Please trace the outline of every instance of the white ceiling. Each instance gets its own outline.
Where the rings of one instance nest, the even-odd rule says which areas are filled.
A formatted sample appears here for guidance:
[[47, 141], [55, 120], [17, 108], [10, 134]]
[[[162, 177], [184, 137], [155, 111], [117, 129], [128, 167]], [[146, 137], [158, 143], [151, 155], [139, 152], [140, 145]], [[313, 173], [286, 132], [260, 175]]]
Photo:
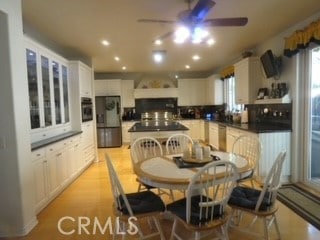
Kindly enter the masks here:
[[[320, 10], [319, 0], [215, 0], [216, 4], [206, 18], [239, 17], [248, 17], [248, 24], [243, 27], [211, 27], [210, 32], [216, 42], [213, 46], [209, 47], [204, 44], [200, 45], [195, 45], [188, 43], [181, 45], [174, 44], [171, 38], [167, 38], [161, 46], [155, 46], [152, 42], [158, 37], [173, 29], [175, 25], [154, 23], [140, 23], [136, 21], [141, 18], [147, 18], [169, 20], [176, 20], [177, 14], [187, 8], [186, 0], [54, 0], [22, 0], [23, 18], [25, 24], [62, 47], [69, 48], [92, 58], [94, 72], [122, 72], [121, 68], [124, 64], [129, 72], [144, 72], [185, 71], [184, 66], [188, 63], [191, 67], [189, 71], [210, 71], [229, 64], [235, 59], [239, 57], [243, 51], [251, 49], [264, 40], [307, 18]], [[159, 66], [152, 61], [151, 53], [157, 49], [167, 50], [167, 60]], [[201, 55], [201, 60], [194, 62], [191, 57], [195, 54]], [[110, 42], [109, 46], [102, 46], [100, 42], [104, 38]], [[119, 56], [121, 60], [117, 63], [113, 56]]]

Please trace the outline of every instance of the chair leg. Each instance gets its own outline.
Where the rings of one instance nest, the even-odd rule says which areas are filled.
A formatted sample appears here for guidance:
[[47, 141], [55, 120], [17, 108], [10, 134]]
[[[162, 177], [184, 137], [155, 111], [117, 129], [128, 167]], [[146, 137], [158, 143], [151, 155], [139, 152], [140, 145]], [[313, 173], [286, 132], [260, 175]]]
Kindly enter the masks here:
[[153, 216], [153, 220], [157, 229], [159, 233], [160, 237], [161, 240], [165, 240], [164, 233], [163, 235], [162, 229], [158, 220], [155, 216]]
[[276, 216], [274, 214], [274, 223], [276, 230], [279, 240], [281, 239], [280, 230], [278, 225]]
[[225, 224], [221, 226], [222, 238], [225, 240], [229, 240], [228, 231], [228, 226], [229, 225]]
[[172, 189], [170, 189], [170, 196], [172, 200], [173, 202], [174, 200], [174, 195]]
[[251, 186], [254, 190], [255, 188], [254, 183], [254, 179], [252, 178], [250, 179], [251, 185]]
[[137, 191], [140, 192], [142, 188], [142, 184], [140, 183], [139, 182], [138, 189]]
[[170, 240], [174, 240], [176, 227], [177, 223], [177, 221], [175, 218], [174, 220], [171, 233]]
[[264, 236], [266, 240], [269, 240], [268, 225], [268, 221], [266, 217], [263, 218], [264, 228]]

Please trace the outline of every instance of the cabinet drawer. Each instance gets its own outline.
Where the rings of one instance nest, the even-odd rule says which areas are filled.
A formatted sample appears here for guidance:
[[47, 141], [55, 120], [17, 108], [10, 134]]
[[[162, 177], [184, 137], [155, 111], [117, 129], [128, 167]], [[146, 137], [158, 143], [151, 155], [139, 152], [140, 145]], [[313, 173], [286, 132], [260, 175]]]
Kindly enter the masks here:
[[45, 157], [46, 152], [45, 149], [46, 148], [40, 148], [42, 149], [38, 149], [31, 152], [31, 155], [32, 161], [38, 160], [39, 159]]
[[55, 153], [55, 152], [60, 150], [66, 146], [67, 144], [67, 142], [66, 141], [62, 141], [54, 144], [52, 144], [46, 147], [46, 154], [50, 154]]

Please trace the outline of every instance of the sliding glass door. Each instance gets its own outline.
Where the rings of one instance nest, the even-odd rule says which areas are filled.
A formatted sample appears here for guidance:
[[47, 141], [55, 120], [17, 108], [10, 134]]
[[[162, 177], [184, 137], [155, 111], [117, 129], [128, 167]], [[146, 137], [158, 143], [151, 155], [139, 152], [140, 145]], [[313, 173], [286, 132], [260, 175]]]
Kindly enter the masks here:
[[307, 92], [305, 100], [306, 111], [305, 142], [305, 157], [306, 161], [304, 175], [304, 179], [308, 185], [311, 185], [316, 188], [320, 190], [320, 47], [319, 46], [309, 50], [309, 60], [307, 65], [308, 73], [309, 77], [307, 77], [306, 86]]

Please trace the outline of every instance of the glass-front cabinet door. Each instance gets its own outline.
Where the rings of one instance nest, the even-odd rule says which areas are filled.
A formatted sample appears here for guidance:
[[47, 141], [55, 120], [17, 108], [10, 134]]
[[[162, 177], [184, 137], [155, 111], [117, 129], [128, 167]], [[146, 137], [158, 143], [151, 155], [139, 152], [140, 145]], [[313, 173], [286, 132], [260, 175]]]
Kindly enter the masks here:
[[69, 91], [68, 86], [68, 74], [67, 61], [53, 53], [42, 47], [32, 43], [30, 44], [26, 40], [26, 52], [27, 76], [29, 95], [30, 114], [31, 126], [31, 130], [41, 129], [41, 132], [48, 129], [49, 131], [65, 126], [65, 123], [70, 123]]
[[27, 70], [28, 83], [29, 97], [30, 119], [31, 121], [31, 129], [35, 129], [40, 127], [40, 122], [39, 101], [38, 81], [37, 68], [37, 53], [33, 51], [28, 49], [26, 50]]
[[63, 96], [64, 114], [64, 122], [67, 123], [70, 121], [69, 114], [69, 104], [68, 87], [68, 70], [66, 66], [62, 65], [62, 73], [63, 91]]
[[44, 117], [44, 121], [45, 127], [51, 126], [52, 124], [52, 119], [51, 100], [51, 90], [50, 83], [49, 64], [49, 60], [47, 57], [43, 56], [41, 56], [41, 72], [43, 96]]
[[54, 96], [55, 114], [55, 122], [56, 124], [60, 124], [62, 123], [61, 108], [61, 101], [60, 90], [61, 92], [60, 85], [60, 72], [59, 63], [58, 63], [54, 61], [52, 63], [53, 83], [54, 89]]

